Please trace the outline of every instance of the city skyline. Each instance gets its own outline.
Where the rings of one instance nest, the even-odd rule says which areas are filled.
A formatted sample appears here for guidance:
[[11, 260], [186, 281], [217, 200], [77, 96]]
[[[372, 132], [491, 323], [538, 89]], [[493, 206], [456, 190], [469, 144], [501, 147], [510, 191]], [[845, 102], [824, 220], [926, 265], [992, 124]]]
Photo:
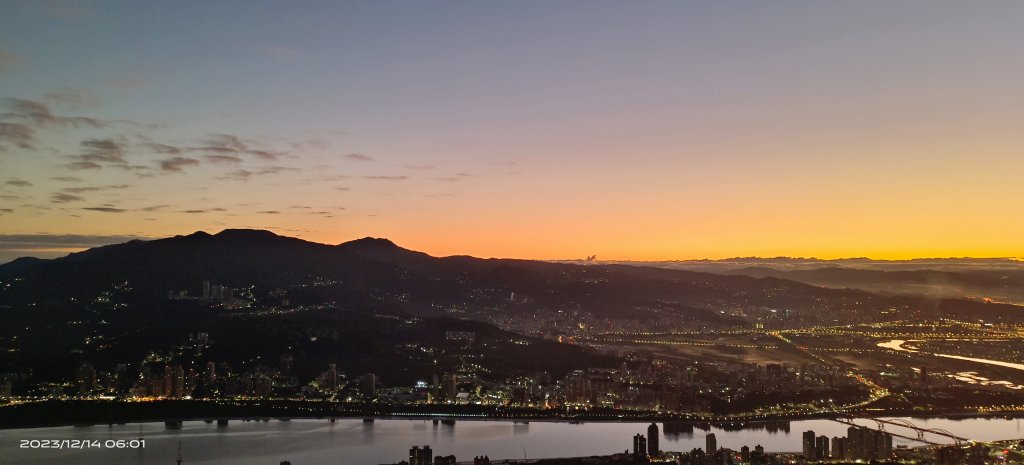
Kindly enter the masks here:
[[100, 244], [232, 228], [259, 228], [322, 243], [338, 243], [365, 236], [383, 237], [433, 255], [561, 259], [590, 256], [613, 260], [717, 259], [738, 256], [901, 259], [929, 257], [1019, 257], [1024, 221], [1019, 203], [1021, 92], [1020, 26], [1024, 5], [1007, 2], [978, 7], [954, 2], [824, 5], [804, 3], [638, 4], [485, 5], [373, 3], [292, 5], [225, 3], [187, 8], [119, 2], [15, 2], [0, 20], [0, 148], [0, 262], [24, 255], [50, 257]]

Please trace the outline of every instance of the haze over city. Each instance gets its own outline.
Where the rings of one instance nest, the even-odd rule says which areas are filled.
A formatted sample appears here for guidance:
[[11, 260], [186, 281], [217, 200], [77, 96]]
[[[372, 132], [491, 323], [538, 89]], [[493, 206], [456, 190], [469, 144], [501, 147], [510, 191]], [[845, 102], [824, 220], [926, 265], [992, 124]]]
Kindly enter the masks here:
[[562, 259], [596, 255], [602, 259], [649, 260], [767, 256], [907, 258], [920, 257], [1019, 257], [1024, 226], [1021, 193], [1024, 105], [1020, 2], [887, 2], [824, 4], [813, 2], [598, 2], [576, 3], [234, 2], [194, 5], [80, 1], [8, 2], [0, 20], [0, 262], [26, 255], [50, 257], [96, 245], [230, 228], [259, 228], [328, 244], [366, 236], [385, 236], [404, 246], [436, 255]]

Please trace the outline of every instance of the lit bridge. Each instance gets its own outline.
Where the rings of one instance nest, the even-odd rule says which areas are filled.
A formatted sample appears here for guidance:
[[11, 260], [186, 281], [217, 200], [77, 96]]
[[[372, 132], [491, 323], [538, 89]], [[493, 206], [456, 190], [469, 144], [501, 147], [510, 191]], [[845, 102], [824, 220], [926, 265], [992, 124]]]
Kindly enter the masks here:
[[[921, 427], [907, 420], [901, 419], [867, 418], [875, 422], [878, 430], [885, 431], [885, 425], [897, 426], [909, 429], [916, 433], [916, 437], [909, 436], [886, 431], [888, 434], [906, 439], [912, 440], [932, 445], [943, 445], [926, 439], [924, 434], [930, 434], [951, 439], [958, 445], [967, 442], [971, 442], [971, 440], [957, 435], [947, 430], [939, 428], [929, 428]], [[865, 427], [852, 422], [856, 417], [846, 415], [834, 420], [849, 425]]]

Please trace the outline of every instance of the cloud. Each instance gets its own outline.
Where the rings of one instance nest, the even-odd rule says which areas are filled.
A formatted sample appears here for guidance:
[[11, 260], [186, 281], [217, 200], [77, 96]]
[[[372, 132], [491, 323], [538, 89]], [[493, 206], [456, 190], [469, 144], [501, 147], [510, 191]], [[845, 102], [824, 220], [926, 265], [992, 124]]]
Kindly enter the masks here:
[[30, 127], [24, 124], [4, 122], [0, 122], [0, 142], [5, 142], [13, 144], [19, 148], [30, 149], [34, 149], [34, 137], [35, 131]]
[[242, 159], [238, 157], [234, 156], [226, 155], [207, 155], [202, 158], [212, 163], [241, 163]]
[[6, 98], [4, 102], [4, 107], [9, 108], [8, 112], [0, 113], [0, 119], [30, 122], [41, 127], [57, 126], [62, 127], [82, 127], [101, 128], [106, 126], [105, 122], [91, 117], [73, 116], [61, 116], [53, 114], [47, 104], [37, 101], [12, 98]]
[[299, 150], [318, 149], [323, 150], [331, 148], [331, 144], [329, 142], [318, 139], [310, 139], [300, 142], [289, 142], [289, 145], [292, 149]]
[[97, 163], [85, 161], [80, 162], [75, 162], [64, 165], [67, 168], [74, 171], [94, 169], [100, 169], [103, 167]]
[[200, 164], [199, 160], [193, 158], [183, 157], [174, 157], [172, 158], [158, 161], [161, 170], [177, 172], [183, 171], [183, 168], [189, 166], [195, 166]]
[[150, 212], [162, 210], [170, 207], [170, 205], [164, 204], [160, 205], [156, 205], [142, 208], [139, 210], [142, 211]]
[[14, 212], [14, 210], [9, 208], [0, 208], [0, 214], [9, 214]]
[[135, 236], [119, 235], [89, 235], [67, 234], [62, 235], [48, 234], [0, 234], [0, 261], [13, 259], [19, 256], [31, 255], [53, 257], [88, 248], [127, 242], [133, 240], [145, 238]]
[[181, 148], [163, 144], [155, 143], [144, 143], [143, 147], [147, 148], [157, 153], [164, 154], [179, 154], [183, 152]]
[[350, 191], [350, 189], [349, 187], [341, 186], [337, 186], [333, 188], [336, 190], [343, 191]]
[[455, 176], [437, 177], [433, 179], [446, 182], [456, 182], [466, 177], [471, 177], [474, 175], [462, 172], [461, 172], [454, 175]]
[[103, 163], [114, 165], [126, 166], [128, 163], [124, 156], [125, 151], [122, 145], [110, 139], [89, 139], [79, 142], [84, 151], [81, 155], [71, 156], [84, 162]]
[[16, 178], [12, 178], [3, 184], [18, 187], [30, 187], [34, 185], [31, 182]]
[[248, 145], [242, 141], [239, 137], [228, 134], [221, 134], [211, 134], [209, 137], [209, 144], [213, 146], [226, 147], [238, 151], [242, 151], [247, 149]]
[[90, 92], [85, 90], [66, 88], [61, 90], [46, 93], [43, 97], [44, 101], [50, 104], [54, 104], [74, 110], [84, 107], [94, 108], [102, 106], [102, 100], [98, 97]]
[[355, 153], [351, 153], [344, 156], [348, 160], [364, 162], [373, 161], [374, 158], [363, 154]]
[[276, 160], [289, 154], [286, 152], [276, 152], [268, 150], [262, 147], [254, 147], [251, 142], [244, 141], [236, 136], [228, 134], [211, 134], [205, 142], [204, 146], [189, 149], [193, 151], [203, 152], [226, 156], [247, 155], [266, 160]]
[[288, 171], [299, 171], [298, 169], [294, 168], [279, 166], [271, 166], [255, 171], [245, 169], [237, 170], [217, 178], [221, 180], [236, 180], [245, 181], [254, 176], [270, 175]]
[[81, 209], [83, 210], [94, 211], [108, 213], [123, 213], [128, 210], [118, 208], [110, 207], [85, 207]]
[[180, 213], [197, 214], [201, 214], [211, 212], [222, 212], [227, 210], [223, 208], [212, 208], [210, 209], [199, 209], [187, 210], [177, 211]]
[[403, 181], [408, 179], [408, 176], [363, 176], [363, 179], [369, 180], [392, 181]]
[[255, 150], [251, 149], [243, 152], [263, 159], [270, 160], [277, 160], [281, 156], [285, 154], [281, 153], [274, 153], [269, 151], [263, 150]]
[[52, 195], [51, 200], [52, 203], [66, 203], [80, 201], [84, 201], [85, 199], [79, 196], [65, 193], [56, 193]]
[[1, 46], [0, 47], [0, 73], [13, 70], [18, 68], [24, 64], [24, 59], [17, 54]]
[[280, 212], [276, 210], [268, 210], [266, 211], [260, 211], [257, 213], [266, 214], [279, 214]]
[[72, 155], [67, 158], [79, 161], [66, 164], [65, 167], [72, 170], [102, 169], [104, 165], [116, 167], [129, 170], [134, 170], [142, 167], [130, 165], [125, 157], [125, 148], [122, 144], [111, 139], [87, 139], [80, 142], [83, 152], [78, 155]]
[[77, 177], [73, 176], [56, 176], [58, 177], [54, 177], [50, 178], [50, 179], [58, 181], [67, 182], [79, 182], [83, 181], [82, 178]]
[[107, 80], [107, 83], [116, 88], [127, 90], [136, 89], [143, 86], [145, 81], [140, 77], [125, 77], [121, 78], [116, 78]]
[[71, 187], [61, 189], [62, 192], [77, 193], [95, 192], [114, 189], [125, 189], [131, 186], [127, 184], [119, 184], [121, 185], [97, 186], [93, 186]]

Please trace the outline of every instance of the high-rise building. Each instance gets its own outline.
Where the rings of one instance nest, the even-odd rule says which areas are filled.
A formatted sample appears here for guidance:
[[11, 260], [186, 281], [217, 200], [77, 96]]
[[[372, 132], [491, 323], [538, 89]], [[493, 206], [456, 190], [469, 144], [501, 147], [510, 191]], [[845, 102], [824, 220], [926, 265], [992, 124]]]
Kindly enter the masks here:
[[328, 365], [327, 376], [327, 385], [328, 389], [333, 390], [337, 389], [338, 385], [338, 375], [337, 368], [335, 363], [331, 363]]
[[850, 426], [847, 431], [847, 437], [844, 458], [847, 460], [856, 460], [864, 458], [864, 455], [862, 451], [863, 442], [861, 438], [861, 428], [856, 426]]
[[818, 460], [823, 460], [829, 458], [829, 439], [826, 435], [822, 435], [817, 438], [815, 450], [815, 455]]
[[713, 458], [717, 450], [717, 442], [716, 437], [714, 433], [708, 433], [706, 436], [706, 452], [709, 458]]
[[831, 458], [836, 459], [843, 459], [845, 456], [846, 442], [846, 438], [836, 436], [832, 438], [831, 445]]
[[431, 449], [429, 445], [424, 445], [422, 448], [418, 446], [413, 446], [409, 452], [409, 465], [432, 465], [433, 458]]
[[636, 434], [633, 438], [633, 455], [646, 455], [647, 451], [647, 441], [643, 434]]
[[866, 428], [861, 430], [861, 445], [860, 449], [862, 458], [866, 460], [872, 460], [877, 458], [877, 441], [878, 437], [875, 435], [875, 431]]
[[457, 379], [457, 375], [454, 373], [445, 373], [442, 382], [444, 394], [448, 401], [454, 401], [458, 393]]
[[741, 461], [745, 463], [749, 463], [751, 460], [750, 448], [748, 446], [744, 445], [745, 446], [742, 446], [740, 451], [741, 455]]
[[802, 440], [802, 449], [804, 460], [817, 460], [816, 449], [816, 436], [813, 430], [808, 430], [803, 433]]
[[76, 383], [79, 395], [86, 395], [92, 393], [96, 388], [96, 370], [89, 364], [87, 363], [80, 366], [76, 373]]
[[892, 454], [892, 436], [882, 431], [873, 431], [874, 453], [874, 458], [884, 460], [889, 458]]
[[659, 440], [660, 435], [658, 426], [652, 422], [649, 426], [647, 430], [648, 446], [648, 455], [656, 455], [660, 451]]
[[375, 374], [369, 373], [363, 375], [360, 379], [360, 392], [366, 397], [372, 399], [376, 394], [376, 390], [377, 378]]

